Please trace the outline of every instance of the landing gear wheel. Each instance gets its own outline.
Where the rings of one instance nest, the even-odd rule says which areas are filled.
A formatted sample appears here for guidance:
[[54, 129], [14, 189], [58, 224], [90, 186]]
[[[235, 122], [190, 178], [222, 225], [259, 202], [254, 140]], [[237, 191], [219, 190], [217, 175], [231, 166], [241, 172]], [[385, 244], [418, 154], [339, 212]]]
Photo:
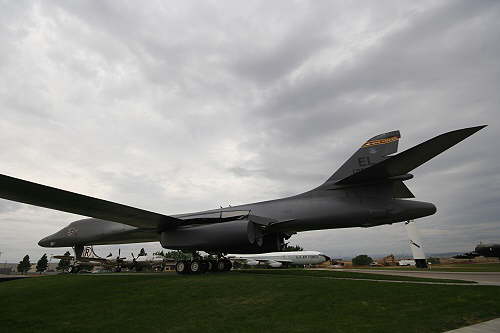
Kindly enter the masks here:
[[80, 266], [76, 265], [72, 266], [71, 267], [69, 273], [75, 274], [79, 272], [80, 270]]
[[188, 273], [189, 269], [188, 263], [185, 261], [178, 261], [176, 264], [175, 269], [178, 274], [184, 274]]
[[198, 274], [202, 272], [202, 265], [200, 261], [198, 260], [194, 260], [189, 264], [189, 268], [190, 272], [194, 274]]
[[223, 260], [224, 262], [224, 271], [230, 271], [232, 267], [233, 266], [231, 261], [229, 259], [225, 259]]
[[201, 260], [200, 262], [201, 268], [201, 273], [207, 273], [205, 272], [209, 271], [209, 261], [205, 260]]
[[209, 263], [209, 271], [213, 272], [217, 272], [217, 260], [210, 260]]
[[221, 272], [225, 271], [226, 265], [226, 261], [223, 259], [219, 260], [218, 259], [216, 267], [216, 271]]

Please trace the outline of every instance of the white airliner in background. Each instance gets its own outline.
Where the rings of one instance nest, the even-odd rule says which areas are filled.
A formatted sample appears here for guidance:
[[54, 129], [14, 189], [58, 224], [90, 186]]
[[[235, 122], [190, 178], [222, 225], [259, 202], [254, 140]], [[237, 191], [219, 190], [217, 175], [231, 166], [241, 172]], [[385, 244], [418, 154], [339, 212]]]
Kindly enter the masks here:
[[244, 263], [251, 266], [264, 265], [272, 267], [278, 267], [291, 265], [303, 265], [320, 264], [331, 259], [327, 256], [317, 251], [293, 251], [291, 252], [275, 252], [256, 254], [228, 254], [226, 257], [230, 260]]

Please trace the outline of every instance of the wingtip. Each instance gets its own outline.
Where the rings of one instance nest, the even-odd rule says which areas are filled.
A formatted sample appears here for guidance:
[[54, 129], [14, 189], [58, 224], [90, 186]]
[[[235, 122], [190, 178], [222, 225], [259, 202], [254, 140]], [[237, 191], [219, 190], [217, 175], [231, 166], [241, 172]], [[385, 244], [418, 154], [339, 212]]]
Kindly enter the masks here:
[[465, 134], [466, 133], [469, 135], [471, 135], [488, 126], [489, 125], [480, 125], [478, 126], [468, 127], [466, 128], [458, 129], [454, 131], [452, 131], [449, 133], [456, 132], [460, 132]]
[[481, 125], [477, 126], [468, 128], [466, 129], [469, 130], [473, 133], [477, 132], [482, 129], [488, 126], [489, 125]]
[[454, 141], [455, 140], [458, 140], [455, 144], [471, 136], [480, 130], [487, 126], [488, 125], [482, 125], [478, 126], [463, 128], [444, 133], [436, 137], [436, 138], [441, 137], [446, 137], [450, 138], [455, 137]]

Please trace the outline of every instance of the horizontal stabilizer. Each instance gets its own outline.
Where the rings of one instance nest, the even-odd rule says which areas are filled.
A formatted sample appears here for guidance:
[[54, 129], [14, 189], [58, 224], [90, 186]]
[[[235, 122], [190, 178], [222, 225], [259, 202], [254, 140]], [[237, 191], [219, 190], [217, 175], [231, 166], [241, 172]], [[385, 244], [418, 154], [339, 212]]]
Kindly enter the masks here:
[[[84, 262], [104, 262], [104, 263], [108, 262], [108, 259], [95, 257], [89, 258], [85, 257], [81, 257], [77, 259], [79, 260], [77, 261]], [[71, 256], [59, 255], [54, 255], [56, 256], [52, 256], [52, 258], [62, 260], [74, 260], [75, 258], [76, 257], [69, 255]]]
[[65, 260], [73, 260], [74, 258], [74, 256], [68, 255], [55, 255], [50, 257], [54, 259]]
[[0, 175], [0, 198], [57, 210], [125, 224], [136, 227], [162, 230], [177, 226], [182, 223], [182, 220], [172, 217], [124, 205], [71, 192], [27, 181], [4, 175]]
[[487, 125], [484, 125], [452, 131], [438, 136], [431, 139], [396, 155], [387, 157], [386, 159], [338, 181], [335, 183], [340, 185], [355, 184], [373, 181], [404, 175], [460, 142], [480, 130]]

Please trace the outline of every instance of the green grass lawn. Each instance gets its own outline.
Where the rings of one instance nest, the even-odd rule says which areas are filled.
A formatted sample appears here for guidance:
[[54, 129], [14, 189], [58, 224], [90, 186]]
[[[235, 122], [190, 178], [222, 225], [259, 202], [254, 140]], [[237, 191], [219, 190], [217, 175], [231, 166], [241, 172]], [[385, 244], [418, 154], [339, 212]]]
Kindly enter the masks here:
[[266, 269], [250, 269], [246, 270], [240, 270], [234, 271], [241, 273], [263, 274], [294, 275], [316, 277], [347, 278], [356, 279], [381, 280], [399, 281], [428, 282], [451, 283], [475, 283], [477, 282], [470, 281], [446, 279], [437, 279], [429, 278], [411, 277], [391, 275], [375, 274], [369, 273], [347, 272], [341, 271], [319, 270], [295, 269], [278, 269], [274, 270]]
[[363, 281], [337, 280], [298, 275], [262, 274], [230, 273], [188, 276], [171, 274], [131, 275], [63, 275], [24, 279], [0, 283], [0, 324], [3, 332], [235, 332], [440, 332], [500, 316], [500, 288], [491, 286], [406, 284]]
[[[431, 267], [431, 271], [438, 271], [461, 272], [500, 272], [500, 263], [487, 263], [483, 264], [464, 264], [442, 265], [434, 265]], [[386, 270], [406, 270], [415, 271], [428, 270], [426, 269], [421, 269], [413, 267], [408, 267], [392, 266], [390, 267], [358, 267], [363, 269]]]

